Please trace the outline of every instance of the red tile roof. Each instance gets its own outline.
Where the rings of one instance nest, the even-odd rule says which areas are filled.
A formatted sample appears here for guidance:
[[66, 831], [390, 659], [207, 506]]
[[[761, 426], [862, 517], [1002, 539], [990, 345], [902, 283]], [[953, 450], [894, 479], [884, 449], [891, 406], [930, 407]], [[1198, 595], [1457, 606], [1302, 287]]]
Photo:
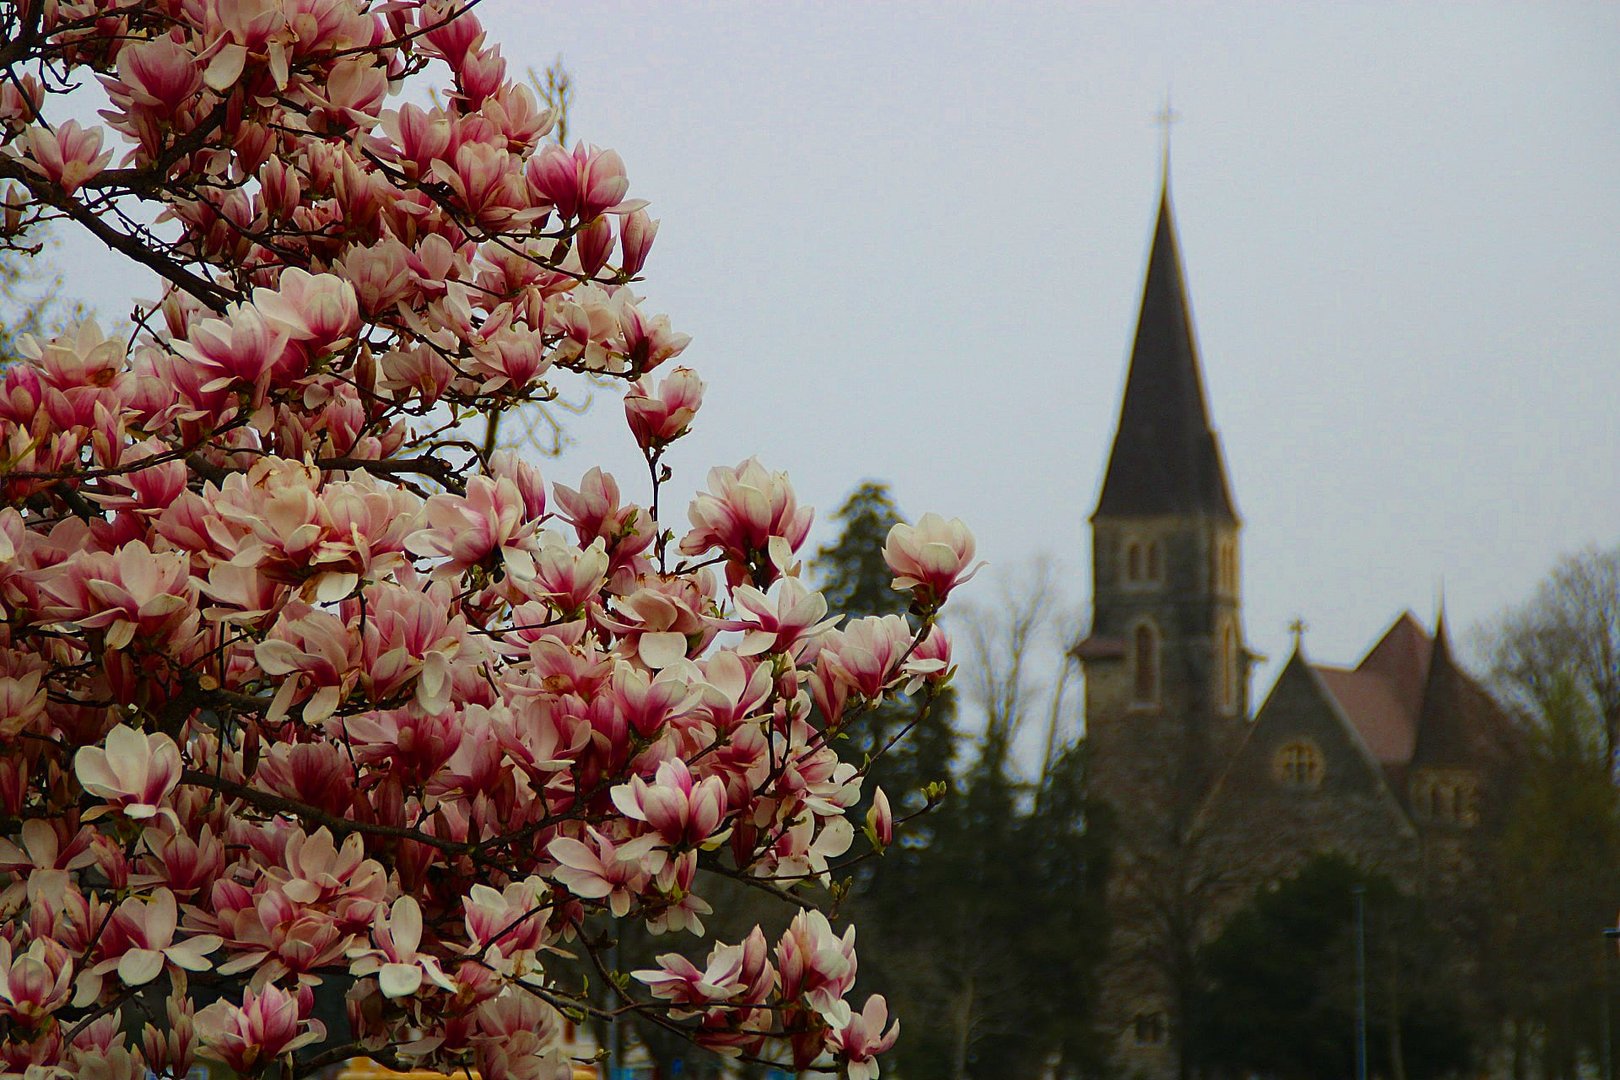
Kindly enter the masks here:
[[1359, 733], [1371, 753], [1385, 767], [1409, 764], [1415, 751], [1434, 641], [1408, 611], [1402, 614], [1354, 670], [1325, 665], [1311, 665]]
[[1376, 759], [1393, 777], [1412, 764], [1449, 764], [1501, 756], [1513, 742], [1512, 725], [1495, 701], [1452, 659], [1442, 629], [1432, 638], [1409, 612], [1402, 614], [1354, 670], [1317, 664], [1312, 667]]
[[1312, 665], [1314, 670], [1356, 729], [1369, 751], [1382, 766], [1403, 765], [1410, 760], [1416, 745], [1416, 716], [1406, 708], [1389, 680], [1377, 672]]

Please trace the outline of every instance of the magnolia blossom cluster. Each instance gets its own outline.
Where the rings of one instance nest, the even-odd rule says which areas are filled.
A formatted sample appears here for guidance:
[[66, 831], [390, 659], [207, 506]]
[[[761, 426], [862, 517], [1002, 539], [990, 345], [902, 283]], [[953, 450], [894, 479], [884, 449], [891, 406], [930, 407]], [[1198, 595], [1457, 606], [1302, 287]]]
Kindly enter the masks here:
[[[657, 233], [615, 153], [547, 140], [550, 120], [470, 13], [449, 0], [0, 0], [0, 246], [44, 219], [68, 218], [155, 273], [164, 292], [132, 325], [104, 335], [93, 323], [40, 342], [0, 371], [0, 1072], [29, 1078], [183, 1076], [200, 1055], [250, 1077], [360, 1055], [493, 1079], [567, 1076], [567, 1021], [631, 1008], [707, 1047], [873, 1077], [894, 1032], [881, 997], [854, 1012], [855, 936], [807, 907], [773, 945], [757, 930], [740, 944], [671, 951], [597, 1000], [615, 919], [706, 940], [704, 890], [719, 875], [774, 891], [827, 880], [851, 850], [863, 770], [839, 760], [832, 738], [866, 708], [950, 676], [939, 606], [972, 573], [973, 543], [960, 521], [896, 526], [884, 551], [910, 616], [841, 621], [799, 573], [811, 516], [784, 476], [752, 460], [714, 469], [687, 511], [689, 529], [657, 517], [660, 456], [690, 429], [704, 386], [687, 368], [659, 369], [686, 347], [665, 318], [643, 313], [633, 288]], [[638, 504], [612, 476], [592, 468], [571, 487], [506, 452], [489, 453], [462, 434], [465, 425], [555, 394], [569, 373], [623, 379], [628, 428], [656, 485]], [[56, 91], [76, 82], [105, 94], [102, 125], [61, 119]], [[430, 108], [397, 93], [417, 75], [443, 77]], [[874, 845], [894, 833], [879, 791], [865, 828]], [[316, 1018], [321, 995], [341, 995], [345, 1031]]]

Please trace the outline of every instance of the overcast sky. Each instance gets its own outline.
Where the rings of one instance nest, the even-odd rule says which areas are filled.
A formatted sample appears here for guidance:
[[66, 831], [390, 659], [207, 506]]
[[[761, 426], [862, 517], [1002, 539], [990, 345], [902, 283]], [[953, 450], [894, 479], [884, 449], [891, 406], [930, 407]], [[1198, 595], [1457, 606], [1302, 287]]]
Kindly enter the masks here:
[[[1012, 576], [1042, 552], [1057, 560], [1077, 609], [1089, 594], [1089, 516], [1113, 431], [1158, 192], [1160, 130], [1151, 121], [1168, 91], [1174, 98], [1173, 192], [1208, 389], [1243, 519], [1247, 633], [1257, 650], [1284, 659], [1290, 619], [1305, 617], [1313, 659], [1352, 662], [1404, 607], [1430, 622], [1442, 581], [1452, 622], [1463, 631], [1527, 594], [1561, 552], [1620, 541], [1620, 62], [1620, 6], [1557, 4], [986, 5], [582, 3], [485, 0], [478, 10], [518, 70], [562, 56], [579, 85], [573, 133], [623, 153], [633, 189], [663, 222], [644, 291], [695, 340], [683, 359], [710, 383], [697, 433], [673, 454], [679, 488], [697, 489], [708, 465], [760, 455], [827, 517], [861, 478], [885, 479], [912, 517], [931, 509], [968, 520], [993, 566]], [[591, 463], [606, 462], [643, 498], [616, 402], [604, 401], [574, 428], [579, 444], [545, 471], [569, 484]], [[130, 283], [68, 249], [66, 268], [106, 313], [121, 311]]]
[[[1282, 660], [1292, 617], [1309, 621], [1308, 648], [1317, 660], [1352, 662], [1404, 607], [1431, 622], [1442, 581], [1452, 624], [1464, 631], [1527, 593], [1562, 551], [1620, 541], [1620, 7], [1613, 5], [852, 5], [526, 4], [490, 0], [479, 10], [514, 60], [542, 65], [560, 52], [579, 85], [574, 131], [625, 155], [633, 188], [663, 221], [646, 291], [695, 341], [684, 358], [711, 383], [700, 430], [675, 459], [689, 470], [758, 453], [827, 515], [861, 477], [887, 479], [910, 515], [932, 509], [968, 520], [995, 566], [1013, 572], [1041, 552], [1059, 560], [1077, 605], [1089, 594], [1089, 516], [1111, 440], [1158, 192], [1160, 129], [1151, 122], [1168, 89], [1183, 120], [1173, 128], [1173, 193], [1210, 398], [1245, 525], [1246, 623], [1255, 648]], [[597, 461], [617, 410], [603, 407], [556, 472]]]

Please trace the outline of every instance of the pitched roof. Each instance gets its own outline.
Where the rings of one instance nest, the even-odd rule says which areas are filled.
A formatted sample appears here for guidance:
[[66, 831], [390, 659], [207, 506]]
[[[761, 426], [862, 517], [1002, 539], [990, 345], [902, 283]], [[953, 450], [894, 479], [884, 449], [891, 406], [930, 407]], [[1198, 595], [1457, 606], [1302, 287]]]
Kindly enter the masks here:
[[1355, 669], [1318, 665], [1314, 668], [1375, 757], [1386, 767], [1404, 765], [1412, 759], [1423, 704], [1432, 648], [1431, 639], [1410, 612], [1403, 612]]
[[1138, 325], [1116, 434], [1095, 516], [1145, 516], [1165, 514], [1201, 514], [1237, 521], [1218, 439], [1209, 418], [1167, 182], [1162, 194], [1143, 292]]
[[1407, 766], [1473, 763], [1500, 754], [1513, 736], [1509, 720], [1493, 699], [1454, 661], [1442, 618], [1432, 639], [1409, 612], [1402, 614], [1354, 670], [1316, 664], [1312, 667], [1379, 762], [1394, 773]]
[[1200, 826], [1207, 826], [1229, 801], [1261, 797], [1271, 787], [1267, 782], [1273, 754], [1286, 742], [1302, 737], [1312, 740], [1329, 761], [1326, 787], [1341, 794], [1360, 792], [1382, 804], [1403, 832], [1411, 828], [1399, 799], [1389, 783], [1387, 770], [1328, 682], [1321, 666], [1308, 663], [1297, 646], [1249, 727], [1241, 745], [1200, 810]]
[[1364, 672], [1313, 664], [1313, 669], [1370, 752], [1382, 766], [1401, 765], [1410, 760], [1415, 744], [1415, 725], [1410, 714], [1396, 696], [1387, 680]]

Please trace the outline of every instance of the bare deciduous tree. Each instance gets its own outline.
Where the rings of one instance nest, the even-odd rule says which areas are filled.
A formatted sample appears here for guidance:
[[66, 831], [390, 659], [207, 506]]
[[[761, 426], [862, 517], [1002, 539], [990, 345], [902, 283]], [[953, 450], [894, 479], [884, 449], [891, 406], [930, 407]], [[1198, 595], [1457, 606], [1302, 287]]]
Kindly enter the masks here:
[[1534, 716], [1544, 715], [1560, 696], [1571, 691], [1583, 697], [1601, 724], [1601, 745], [1612, 776], [1620, 732], [1620, 546], [1606, 551], [1594, 548], [1563, 558], [1529, 601], [1513, 609], [1485, 633], [1493, 678], [1498, 689]]

